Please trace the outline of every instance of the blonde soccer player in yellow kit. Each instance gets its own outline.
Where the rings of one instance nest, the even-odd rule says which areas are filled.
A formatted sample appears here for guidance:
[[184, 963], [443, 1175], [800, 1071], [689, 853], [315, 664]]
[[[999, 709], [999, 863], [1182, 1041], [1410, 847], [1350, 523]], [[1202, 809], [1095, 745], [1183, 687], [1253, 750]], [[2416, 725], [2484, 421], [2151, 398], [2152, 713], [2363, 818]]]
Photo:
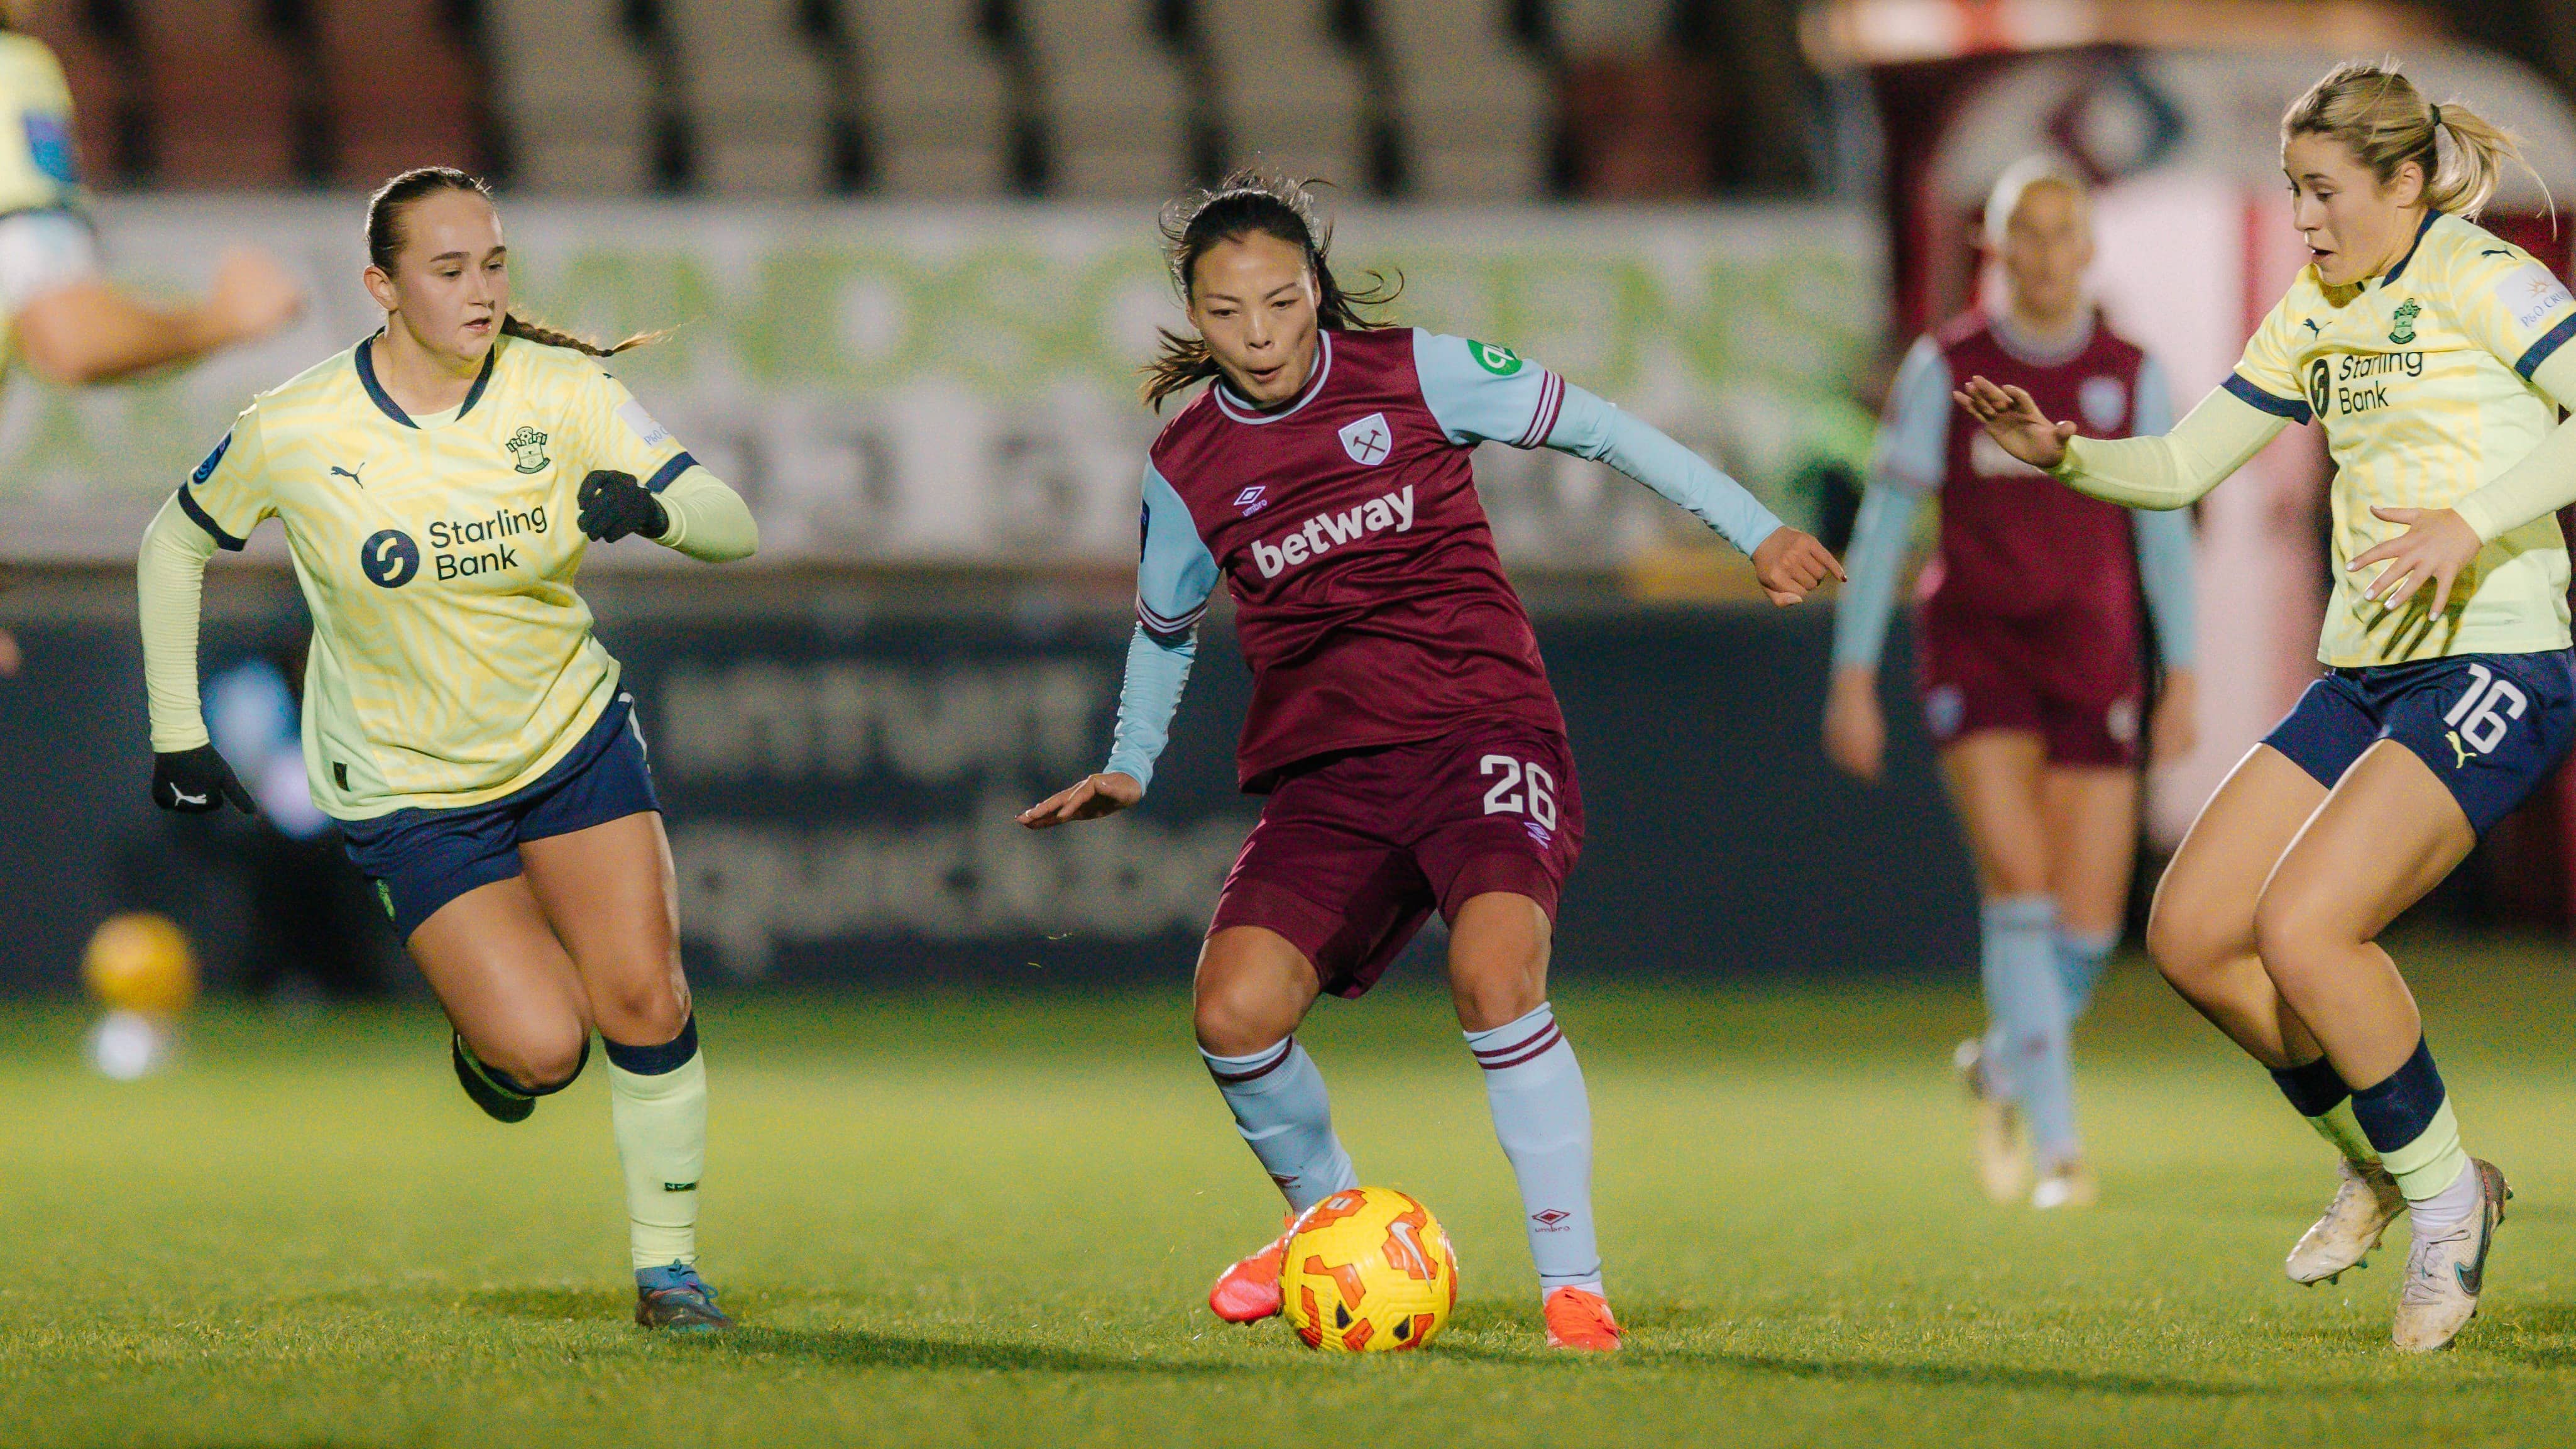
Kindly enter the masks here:
[[2433, 106], [2395, 71], [2354, 63], [2326, 75], [2283, 118], [2283, 164], [2312, 261], [2252, 338], [2234, 375], [2164, 437], [2095, 441], [2043, 416], [2026, 394], [1975, 378], [1958, 397], [2003, 447], [2084, 492], [2133, 507], [2178, 508], [2202, 496], [2293, 422], [2322, 425], [2337, 469], [2331, 493], [2334, 584], [2319, 651], [2326, 673], [2208, 801], [2162, 881], [2150, 918], [2149, 949], [2176, 990], [2273, 1074], [2290, 1101], [2343, 1156], [2338, 1197], [2291, 1251], [2286, 1271], [2303, 1284], [2331, 1279], [2364, 1258], [2402, 1209], [2413, 1237], [2391, 1336], [2401, 1350], [2444, 1347], [2474, 1315], [2509, 1190], [2493, 1165], [2470, 1158], [2408, 987], [2375, 937], [2465, 858], [2479, 837], [2557, 767], [2576, 732], [2576, 674], [2571, 674], [2567, 550], [2553, 512], [2576, 497], [2576, 435], [2557, 420], [2576, 392], [2576, 296], [2534, 258], [2471, 223], [2514, 151], [2511, 139], [2456, 102]]
[[705, 1148], [706, 1078], [677, 946], [674, 872], [633, 707], [572, 583], [587, 546], [636, 534], [708, 562], [744, 558], [756, 549], [756, 525], [741, 500], [678, 445], [596, 361], [623, 348], [600, 348], [514, 318], [500, 220], [480, 183], [458, 171], [425, 168], [392, 179], [370, 200], [365, 285], [387, 316], [382, 330], [255, 400], [155, 519], [141, 549], [139, 592], [159, 806], [188, 812], [250, 803], [208, 738], [197, 693], [196, 650], [202, 570], [217, 548], [238, 549], [260, 520], [280, 517], [314, 626], [305, 685], [304, 752], [314, 803], [333, 817], [453, 1024], [452, 1061], [466, 1093], [496, 1120], [520, 1121], [582, 1070], [595, 1026], [606, 1046], [613, 1128], [626, 1181], [640, 1324], [695, 1332], [730, 1326], [695, 1267], [698, 1185]]

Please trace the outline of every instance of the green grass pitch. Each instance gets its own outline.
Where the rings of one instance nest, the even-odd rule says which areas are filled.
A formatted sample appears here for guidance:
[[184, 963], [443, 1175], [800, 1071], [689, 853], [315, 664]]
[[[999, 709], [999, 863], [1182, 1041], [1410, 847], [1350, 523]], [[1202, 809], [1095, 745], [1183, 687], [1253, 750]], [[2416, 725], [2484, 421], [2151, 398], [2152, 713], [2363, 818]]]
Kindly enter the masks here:
[[1306, 1353], [1279, 1323], [1229, 1329], [1202, 1306], [1212, 1272], [1271, 1231], [1277, 1208], [1191, 1054], [1181, 993], [882, 999], [711, 998], [703, 1007], [717, 1117], [705, 1193], [704, 1264], [746, 1326], [726, 1341], [659, 1341], [634, 1328], [603, 1082], [587, 1078], [518, 1128], [485, 1122], [454, 1088], [437, 1019], [421, 1007], [300, 1018], [217, 1007], [194, 1021], [181, 1065], [139, 1085], [96, 1080], [77, 1060], [83, 1013], [62, 1004], [0, 1012], [0, 1086], [10, 1106], [0, 1237], [0, 1445], [1415, 1444], [2027, 1445], [2563, 1444], [2576, 1417], [2576, 1111], [2565, 948], [2404, 942], [2473, 1149], [2502, 1163], [2520, 1191], [2492, 1263], [2487, 1311], [2449, 1355], [2401, 1361], [2384, 1346], [2403, 1232], [2364, 1271], [2310, 1292], [2280, 1277], [2280, 1258], [2331, 1186], [2331, 1161], [2256, 1072], [2127, 959], [2082, 1034], [2080, 1092], [2106, 1195], [2096, 1211], [2047, 1217], [1987, 1206], [1974, 1191], [1947, 1049], [1976, 1019], [1971, 990], [1772, 991], [1591, 986], [1569, 971], [1555, 998], [1587, 1069], [1599, 1124], [1598, 1197], [1612, 1288], [1633, 1347], [1612, 1361], [1546, 1355], [1512, 1187], [1444, 999], [1419, 983], [1321, 1009], [1307, 1033], [1364, 1176], [1425, 1197], [1460, 1245], [1466, 1290], [1455, 1321], [1429, 1352], [1356, 1361]]

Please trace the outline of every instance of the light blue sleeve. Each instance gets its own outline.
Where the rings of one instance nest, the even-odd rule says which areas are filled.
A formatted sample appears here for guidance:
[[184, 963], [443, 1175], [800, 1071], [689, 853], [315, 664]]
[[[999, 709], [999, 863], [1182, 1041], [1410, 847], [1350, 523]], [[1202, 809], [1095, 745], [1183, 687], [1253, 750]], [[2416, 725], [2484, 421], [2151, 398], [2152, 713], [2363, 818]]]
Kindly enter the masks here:
[[1425, 402], [1449, 442], [1462, 446], [1493, 440], [1524, 449], [1539, 446], [1547, 437], [1563, 380], [1505, 347], [1416, 329], [1413, 334], [1416, 377]]
[[[2167, 670], [2191, 669], [2196, 658], [2195, 538], [2189, 509], [2132, 511], [2134, 539], [2141, 582], [2160, 657]], [[2151, 356], [2140, 365], [2132, 407], [2132, 436], [2158, 436], [2170, 431], [2173, 423], [2172, 396], [2159, 366]]]
[[1946, 472], [1953, 380], [1945, 356], [1930, 336], [1919, 338], [1906, 355], [1893, 382], [1882, 422], [1871, 470], [1873, 481], [1921, 491], [1936, 489], [1942, 484]]
[[1836, 668], [1876, 668], [1881, 656], [1915, 519], [1924, 495], [1913, 488], [1881, 482], [1868, 487], [1844, 561], [1848, 579], [1836, 597], [1831, 664]]
[[1561, 404], [1545, 442], [1551, 448], [1607, 463], [1693, 514], [1748, 556], [1783, 525], [1777, 517], [1735, 480], [1662, 432], [1581, 388], [1563, 384]]
[[1103, 772], [1126, 773], [1149, 787], [1155, 762], [1168, 742], [1170, 723], [1178, 708], [1195, 655], [1195, 633], [1220, 573], [1185, 504], [1166, 479], [1150, 463], [1144, 472], [1136, 607], [1139, 625], [1130, 642], [1111, 752]]

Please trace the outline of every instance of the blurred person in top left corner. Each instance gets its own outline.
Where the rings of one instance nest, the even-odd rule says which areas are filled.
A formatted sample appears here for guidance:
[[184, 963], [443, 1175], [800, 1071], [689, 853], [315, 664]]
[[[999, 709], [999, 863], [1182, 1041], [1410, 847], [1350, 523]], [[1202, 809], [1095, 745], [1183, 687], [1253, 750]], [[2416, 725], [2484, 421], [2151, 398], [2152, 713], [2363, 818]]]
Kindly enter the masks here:
[[48, 46], [25, 31], [44, 5], [69, 0], [0, 0], [0, 352], [61, 387], [112, 383], [168, 365], [192, 362], [225, 347], [265, 336], [292, 321], [304, 307], [303, 291], [272, 255], [250, 247], [229, 247], [219, 259], [210, 291], [201, 302], [171, 306], [154, 303], [105, 280], [75, 152], [72, 97], [61, 67]]

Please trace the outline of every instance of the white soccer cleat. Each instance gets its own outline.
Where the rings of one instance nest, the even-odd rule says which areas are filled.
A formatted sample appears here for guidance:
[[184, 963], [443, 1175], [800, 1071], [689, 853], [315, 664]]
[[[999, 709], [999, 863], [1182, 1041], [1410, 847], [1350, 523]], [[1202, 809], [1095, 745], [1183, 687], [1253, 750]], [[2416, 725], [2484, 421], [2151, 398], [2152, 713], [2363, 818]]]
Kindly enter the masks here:
[[2347, 1159], [2338, 1159], [2339, 1188], [2329, 1207], [2303, 1234], [2286, 1259], [2285, 1271], [2290, 1280], [2305, 1286], [2334, 1281], [2347, 1269], [2366, 1266], [2366, 1255], [2379, 1246], [2387, 1228], [2405, 1208], [2405, 1201], [2393, 1178], [2381, 1166], [2358, 1167]]
[[2033, 1209], [2046, 1210], [2093, 1207], [2098, 1203], [2098, 1183], [2090, 1171], [2081, 1161], [2068, 1161], [2054, 1166], [2043, 1174], [2032, 1190], [2030, 1202]]
[[2438, 1237], [2417, 1239], [2410, 1249], [2405, 1281], [2392, 1326], [2392, 1344], [2403, 1352], [2432, 1352], [2449, 1346], [2476, 1313], [2493, 1232], [2501, 1224], [2511, 1192], [2499, 1170], [2486, 1161], [2472, 1159], [2482, 1199], [2474, 1216], [2456, 1230]]
[[1998, 1204], [2017, 1204], [2029, 1189], [2031, 1167], [2013, 1102], [1992, 1091], [1983, 1063], [1982, 1040], [1973, 1036], [1959, 1043], [1953, 1053], [1953, 1067], [1974, 1103], [1974, 1147], [1980, 1184], [1988, 1199]]

